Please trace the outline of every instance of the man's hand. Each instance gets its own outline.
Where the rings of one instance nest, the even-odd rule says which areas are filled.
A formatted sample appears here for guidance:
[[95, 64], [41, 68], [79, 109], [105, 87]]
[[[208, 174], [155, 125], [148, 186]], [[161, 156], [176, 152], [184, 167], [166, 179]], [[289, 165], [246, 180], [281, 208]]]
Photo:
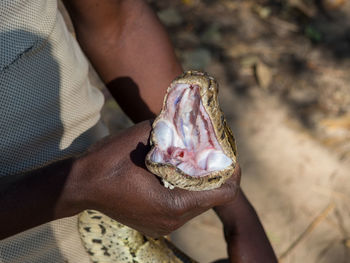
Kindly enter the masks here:
[[182, 225], [187, 221], [212, 207], [225, 204], [233, 200], [237, 192], [240, 176], [239, 170], [219, 189], [209, 191], [193, 192], [176, 188], [172, 190], [165, 188], [156, 176], [148, 172], [144, 164], [145, 156], [150, 149], [147, 143], [151, 127], [149, 121], [145, 121], [125, 131], [119, 135], [106, 139], [92, 148], [87, 154], [78, 160], [77, 169], [79, 173], [77, 181], [82, 182], [81, 187], [86, 204], [86, 208], [92, 208], [100, 211], [125, 224], [150, 236], [159, 236], [168, 234]]
[[94, 209], [106, 214], [113, 218], [150, 236], [158, 236], [167, 234], [179, 227], [192, 218], [212, 207], [226, 204], [233, 200], [237, 191], [240, 177], [238, 172], [219, 189], [208, 191], [194, 192], [178, 189], [170, 190], [165, 188], [156, 176], [147, 171], [144, 164], [144, 160], [149, 148], [147, 144], [151, 126], [149, 121], [145, 121], [126, 130], [121, 134], [107, 138], [96, 144], [82, 156], [59, 161], [33, 171], [0, 179], [0, 224], [7, 227], [0, 230], [0, 239], [53, 220], [74, 215], [86, 209]]

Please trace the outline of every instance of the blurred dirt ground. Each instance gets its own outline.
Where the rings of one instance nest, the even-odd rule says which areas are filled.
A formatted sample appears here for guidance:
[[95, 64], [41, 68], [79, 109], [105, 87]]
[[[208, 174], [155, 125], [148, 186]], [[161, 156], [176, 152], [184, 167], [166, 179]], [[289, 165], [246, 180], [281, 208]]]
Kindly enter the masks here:
[[[202, 69], [216, 77], [220, 85], [220, 102], [238, 142], [239, 160], [243, 170], [242, 187], [258, 212], [270, 240], [281, 262], [328, 262], [350, 262], [350, 73], [350, 2], [345, 0], [274, 0], [239, 1], [225, 0], [212, 1], [206, 0], [149, 1], [166, 27], [185, 69]], [[227, 255], [220, 222], [213, 212], [209, 211], [188, 223], [172, 235], [174, 242], [186, 252], [200, 262], [209, 262]], [[106, 101], [102, 117], [112, 132], [117, 132], [132, 124], [106, 92]], [[100, 86], [96, 74], [92, 71], [90, 80]]]

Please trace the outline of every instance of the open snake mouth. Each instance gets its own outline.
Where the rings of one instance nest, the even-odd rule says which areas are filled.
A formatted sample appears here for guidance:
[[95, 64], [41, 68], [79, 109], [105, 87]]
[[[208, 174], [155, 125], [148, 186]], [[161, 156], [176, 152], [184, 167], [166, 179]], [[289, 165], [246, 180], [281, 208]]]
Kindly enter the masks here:
[[193, 85], [182, 83], [177, 83], [172, 85], [167, 97], [165, 107], [160, 116], [154, 128], [155, 145], [150, 155], [150, 160], [155, 163], [168, 164], [175, 166], [186, 174], [193, 177], [202, 177], [214, 171], [218, 171], [224, 169], [232, 164], [232, 160], [224, 153], [218, 141], [210, 118], [203, 105], [200, 94], [200, 87], [197, 85]]

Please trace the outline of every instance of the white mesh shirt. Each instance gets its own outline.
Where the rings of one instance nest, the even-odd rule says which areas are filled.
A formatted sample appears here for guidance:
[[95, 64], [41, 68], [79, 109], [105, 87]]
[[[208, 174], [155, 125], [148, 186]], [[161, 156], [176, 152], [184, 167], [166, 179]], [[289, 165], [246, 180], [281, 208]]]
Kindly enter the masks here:
[[[83, 151], [94, 142], [108, 133], [99, 122], [101, 108], [104, 102], [102, 93], [90, 84], [88, 77], [88, 64], [75, 39], [68, 33], [61, 15], [57, 12], [57, 0], [0, 0], [0, 177], [4, 177], [39, 167], [51, 162]], [[0, 263], [49, 262], [90, 262], [80, 241], [77, 229], [77, 217], [71, 217], [46, 224], [0, 241]]]

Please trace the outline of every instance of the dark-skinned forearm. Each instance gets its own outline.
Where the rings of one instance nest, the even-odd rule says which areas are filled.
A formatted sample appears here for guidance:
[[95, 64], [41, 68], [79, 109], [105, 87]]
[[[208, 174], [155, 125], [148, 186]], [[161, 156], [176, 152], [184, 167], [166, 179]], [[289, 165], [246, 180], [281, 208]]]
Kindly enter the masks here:
[[0, 178], [0, 225], [2, 226], [0, 232], [0, 239], [2, 239], [28, 229], [56, 219], [74, 215], [83, 209], [78, 207], [81, 192], [77, 191], [78, 187], [71, 178], [74, 170], [75, 162], [72, 158], [57, 162], [39, 169], [23, 174]]
[[224, 225], [225, 236], [228, 246], [228, 252], [231, 262], [239, 263], [262, 262], [267, 262], [272, 263], [277, 261], [276, 257], [259, 219], [254, 209], [245, 196], [242, 190], [238, 194], [237, 199], [233, 202], [227, 205], [215, 208], [216, 213], [217, 213]]
[[115, 98], [126, 113], [135, 122], [155, 117], [160, 111], [165, 93], [168, 86], [175, 76], [179, 75], [182, 71], [181, 67], [176, 58], [173, 48], [163, 27], [154, 13], [144, 1], [138, 0], [111, 1], [105, 0], [64, 0], [72, 19], [79, 43], [97, 71]]

